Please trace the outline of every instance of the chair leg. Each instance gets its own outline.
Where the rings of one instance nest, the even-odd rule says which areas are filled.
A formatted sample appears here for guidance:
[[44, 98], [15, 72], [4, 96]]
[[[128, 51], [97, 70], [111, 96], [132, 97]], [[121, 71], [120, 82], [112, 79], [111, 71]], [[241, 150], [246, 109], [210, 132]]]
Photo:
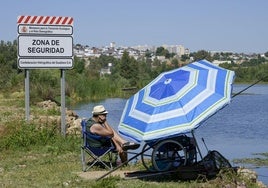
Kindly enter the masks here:
[[110, 169], [113, 169], [113, 164], [115, 164], [117, 160], [118, 154], [113, 152], [109, 152], [108, 154], [109, 160]]
[[[103, 155], [100, 156], [97, 156], [91, 153], [87, 153], [94, 159], [93, 165], [92, 163], [91, 166], [88, 168], [90, 168], [98, 162], [99, 162], [104, 165], [104, 167], [108, 169], [109, 170], [113, 169], [112, 162], [112, 157], [111, 159], [112, 155], [112, 152], [110, 151], [105, 152]], [[103, 156], [107, 155], [108, 153], [109, 161], [109, 167], [102, 159]]]
[[[99, 162], [101, 164], [106, 168], [109, 170], [113, 169], [112, 160], [112, 152], [110, 151], [105, 152], [103, 155], [99, 156], [97, 156], [91, 152], [91, 151], [86, 148], [81, 147], [81, 156], [82, 166], [82, 170], [85, 172]], [[102, 162], [102, 157], [106, 156], [104, 155], [108, 155], [109, 159], [109, 165], [107, 165], [103, 160]], [[91, 164], [88, 165], [86, 158], [87, 153], [92, 159], [92, 160]]]
[[81, 155], [82, 169], [85, 173], [87, 169], [86, 155], [86, 154], [85, 150], [81, 147]]

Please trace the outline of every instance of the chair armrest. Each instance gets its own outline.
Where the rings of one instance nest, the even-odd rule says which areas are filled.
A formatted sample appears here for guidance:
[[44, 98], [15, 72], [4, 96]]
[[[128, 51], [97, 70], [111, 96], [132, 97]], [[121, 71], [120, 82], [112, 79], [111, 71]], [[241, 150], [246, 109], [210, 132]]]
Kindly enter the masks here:
[[83, 133], [85, 134], [87, 138], [89, 138], [97, 140], [110, 140], [111, 138], [112, 137], [104, 136], [90, 134], [86, 132]]

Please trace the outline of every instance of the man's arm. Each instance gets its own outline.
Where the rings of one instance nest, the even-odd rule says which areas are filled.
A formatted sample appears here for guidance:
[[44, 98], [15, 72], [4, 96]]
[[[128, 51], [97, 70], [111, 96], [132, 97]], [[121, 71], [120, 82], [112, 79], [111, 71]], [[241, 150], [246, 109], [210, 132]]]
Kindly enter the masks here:
[[97, 123], [92, 125], [90, 129], [91, 132], [98, 135], [103, 136], [113, 137], [114, 135], [114, 133], [111, 127], [109, 125], [108, 127], [106, 121], [103, 125], [105, 126], [100, 125], [102, 124]]

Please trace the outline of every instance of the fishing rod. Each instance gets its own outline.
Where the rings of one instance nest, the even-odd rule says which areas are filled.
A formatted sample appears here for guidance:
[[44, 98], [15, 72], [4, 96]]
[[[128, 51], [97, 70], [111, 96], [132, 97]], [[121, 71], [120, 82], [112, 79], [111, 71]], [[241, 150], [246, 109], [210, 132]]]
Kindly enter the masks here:
[[252, 84], [245, 88], [240, 91], [232, 96], [232, 98], [233, 98], [245, 91], [251, 87], [255, 85], [266, 78], [267, 77], [268, 77], [268, 76], [266, 76], [264, 77], [263, 77]]
[[[268, 76], [265, 76], [263, 77], [247, 87], [243, 89], [237, 93], [232, 96], [231, 98], [233, 98], [237, 96], [251, 87], [255, 85], [261, 81], [268, 77]], [[207, 121], [207, 120], [216, 114], [218, 112], [216, 112], [210, 116], [204, 121], [200, 124], [200, 125]], [[205, 147], [207, 150], [208, 151], [209, 151], [205, 142], [204, 138], [202, 138], [203, 144], [204, 142]], [[224, 106], [219, 110], [221, 110], [227, 106], [226, 104], [225, 106]]]

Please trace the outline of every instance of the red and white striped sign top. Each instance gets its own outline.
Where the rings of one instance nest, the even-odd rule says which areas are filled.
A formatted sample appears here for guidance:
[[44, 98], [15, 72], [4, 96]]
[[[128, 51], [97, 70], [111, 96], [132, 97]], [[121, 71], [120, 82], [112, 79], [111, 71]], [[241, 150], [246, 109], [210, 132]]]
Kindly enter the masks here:
[[48, 25], [73, 25], [73, 18], [71, 17], [52, 16], [18, 16], [17, 24], [31, 24]]

